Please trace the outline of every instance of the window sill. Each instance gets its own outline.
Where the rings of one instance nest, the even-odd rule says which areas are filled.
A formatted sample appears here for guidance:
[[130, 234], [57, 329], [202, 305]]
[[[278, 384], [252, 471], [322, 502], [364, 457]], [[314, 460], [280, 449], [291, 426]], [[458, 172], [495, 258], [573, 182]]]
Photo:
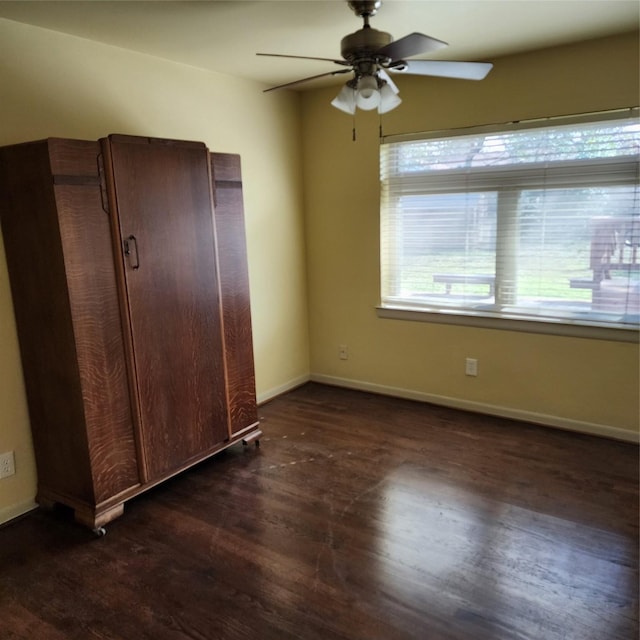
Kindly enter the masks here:
[[513, 331], [569, 337], [635, 343], [640, 342], [640, 332], [637, 327], [621, 325], [604, 327], [595, 323], [591, 324], [583, 321], [579, 323], [561, 320], [554, 321], [545, 319], [492, 316], [486, 313], [477, 313], [472, 311], [424, 310], [399, 306], [377, 306], [376, 311], [379, 318], [473, 327], [507, 331]]

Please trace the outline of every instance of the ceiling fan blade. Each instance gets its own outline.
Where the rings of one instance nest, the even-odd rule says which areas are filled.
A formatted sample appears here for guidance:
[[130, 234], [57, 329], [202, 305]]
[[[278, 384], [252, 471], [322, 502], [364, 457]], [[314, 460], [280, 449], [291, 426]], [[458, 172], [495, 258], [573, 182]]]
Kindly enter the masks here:
[[340, 60], [325, 58], [314, 57], [294, 55], [281, 54], [259, 53], [255, 53], [259, 56], [278, 57], [298, 59], [315, 60], [320, 61], [333, 62], [333, 63], [345, 66], [350, 66], [350, 63], [345, 60]]
[[388, 71], [417, 75], [473, 80], [483, 80], [493, 67], [492, 63], [474, 62], [442, 61], [413, 60], [400, 63], [397, 67], [388, 67]]
[[378, 73], [379, 77], [383, 79], [389, 86], [395, 94], [400, 93], [396, 85], [392, 79], [389, 75], [383, 68], [379, 68]]
[[389, 44], [384, 46], [376, 51], [376, 55], [390, 58], [392, 61], [401, 60], [413, 56], [433, 52], [449, 45], [447, 43], [420, 33], [414, 32]]
[[340, 74], [347, 73], [351, 72], [351, 68], [342, 70], [333, 71], [316, 75], [283, 84], [271, 87], [262, 92], [268, 92], [289, 87], [309, 81], [319, 78]]

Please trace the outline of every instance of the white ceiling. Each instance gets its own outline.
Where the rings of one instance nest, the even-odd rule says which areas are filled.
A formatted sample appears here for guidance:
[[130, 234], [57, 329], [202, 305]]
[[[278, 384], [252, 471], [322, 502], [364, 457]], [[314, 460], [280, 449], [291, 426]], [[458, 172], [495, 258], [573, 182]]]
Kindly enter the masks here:
[[[23, 1], [0, 1], [0, 17], [38, 26], [199, 67], [263, 82], [270, 86], [341, 68], [326, 62], [256, 57], [257, 52], [340, 58], [340, 41], [343, 36], [359, 29], [363, 23], [342, 0], [129, 1]], [[395, 40], [415, 30], [450, 43], [449, 47], [428, 58], [434, 59], [491, 61], [502, 55], [636, 30], [639, 24], [640, 3], [636, 0], [385, 0], [378, 14], [371, 19], [372, 27], [392, 33]], [[317, 80], [294, 87], [302, 90], [317, 87], [323, 82]], [[334, 82], [344, 82], [341, 75]]]

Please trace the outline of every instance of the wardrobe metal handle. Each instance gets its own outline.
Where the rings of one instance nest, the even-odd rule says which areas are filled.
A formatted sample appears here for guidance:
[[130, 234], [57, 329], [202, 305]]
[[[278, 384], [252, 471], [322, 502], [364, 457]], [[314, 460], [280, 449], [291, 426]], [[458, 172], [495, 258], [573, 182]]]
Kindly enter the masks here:
[[[140, 266], [139, 255], [137, 244], [137, 240], [134, 235], [130, 235], [124, 242], [124, 255], [129, 258], [129, 263], [132, 269], [135, 270], [139, 269]], [[132, 253], [135, 253], [135, 261], [133, 264], [131, 259]]]

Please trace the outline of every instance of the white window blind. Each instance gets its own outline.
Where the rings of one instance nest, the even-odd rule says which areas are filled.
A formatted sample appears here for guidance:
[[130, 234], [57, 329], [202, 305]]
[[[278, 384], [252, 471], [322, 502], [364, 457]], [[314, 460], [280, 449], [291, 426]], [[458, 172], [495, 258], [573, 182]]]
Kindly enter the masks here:
[[385, 140], [381, 146], [381, 305], [390, 308], [619, 327], [637, 327], [640, 319], [640, 123], [635, 112], [625, 117], [598, 121], [560, 123], [407, 140]]

